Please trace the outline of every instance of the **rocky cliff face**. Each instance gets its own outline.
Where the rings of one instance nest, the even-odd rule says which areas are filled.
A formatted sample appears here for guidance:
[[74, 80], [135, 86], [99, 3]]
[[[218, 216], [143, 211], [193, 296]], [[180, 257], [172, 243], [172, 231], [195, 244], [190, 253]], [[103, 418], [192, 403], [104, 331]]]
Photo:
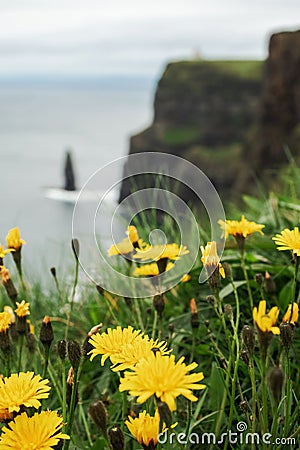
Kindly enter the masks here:
[[[213, 182], [220, 194], [225, 193], [233, 198], [233, 193], [249, 192], [254, 186], [255, 172], [261, 175], [268, 170], [282, 165], [286, 159], [283, 148], [286, 143], [294, 150], [300, 139], [300, 32], [274, 34], [270, 39], [269, 56], [266, 62], [252, 61], [206, 61], [200, 60], [172, 63], [168, 65], [158, 85], [154, 102], [154, 118], [152, 126], [130, 139], [130, 154], [149, 151], [170, 153], [181, 156], [197, 165]], [[124, 198], [131, 190], [128, 180], [122, 185], [121, 198]], [[140, 177], [135, 184], [139, 187], [145, 187], [145, 181]]]

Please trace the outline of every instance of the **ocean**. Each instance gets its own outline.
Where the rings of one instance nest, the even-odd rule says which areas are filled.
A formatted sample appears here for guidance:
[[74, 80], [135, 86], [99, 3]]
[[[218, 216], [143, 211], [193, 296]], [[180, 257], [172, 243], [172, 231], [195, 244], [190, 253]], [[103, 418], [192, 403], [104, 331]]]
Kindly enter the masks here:
[[[1, 201], [0, 242], [4, 244], [7, 230], [18, 225], [22, 237], [28, 243], [23, 247], [24, 269], [33, 277], [48, 277], [50, 267], [57, 267], [63, 270], [70, 266], [72, 258], [70, 243], [72, 236], [72, 219], [74, 204], [69, 202], [50, 199], [45, 196], [45, 188], [64, 186], [63, 170], [66, 149], [71, 149], [78, 186], [80, 189], [91, 175], [106, 164], [128, 153], [129, 145], [129, 137], [150, 125], [153, 112], [152, 106], [155, 87], [153, 79], [76, 80], [38, 80], [0, 81], [0, 145], [2, 190]], [[5, 260], [10, 268], [10, 254]], [[109, 220], [109, 216], [102, 219]]]

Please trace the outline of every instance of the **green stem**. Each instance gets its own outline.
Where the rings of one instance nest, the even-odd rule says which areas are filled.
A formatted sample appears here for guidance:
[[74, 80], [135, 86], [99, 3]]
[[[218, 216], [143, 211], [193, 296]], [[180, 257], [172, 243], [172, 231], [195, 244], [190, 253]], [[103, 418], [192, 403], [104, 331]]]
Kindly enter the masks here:
[[135, 312], [136, 310], [138, 324], [141, 331], [144, 331], [144, 326], [142, 318], [141, 311], [139, 306], [138, 299], [136, 298], [134, 298]]
[[250, 283], [246, 266], [245, 259], [245, 255], [244, 251], [241, 255], [241, 264], [245, 280], [246, 280], [247, 290], [250, 303], [251, 312], [253, 309], [253, 299], [251, 290]]
[[126, 418], [127, 420], [126, 414], [127, 416], [127, 396], [126, 392], [123, 392], [122, 395], [122, 416], [121, 427], [122, 431], [124, 431], [125, 423]]
[[67, 421], [67, 410], [66, 395], [67, 391], [66, 380], [66, 374], [65, 361], [63, 360], [61, 361], [62, 375], [62, 412], [64, 424], [64, 428]]
[[188, 440], [190, 431], [190, 428], [192, 416], [192, 402], [190, 401], [188, 401], [188, 409], [187, 422], [185, 432], [186, 440]]
[[[76, 396], [78, 385], [79, 380], [82, 366], [82, 360], [79, 366], [76, 370], [74, 368], [74, 377], [72, 389], [71, 399], [69, 413], [68, 421], [67, 426], [66, 433], [71, 437], [75, 413], [76, 405]], [[68, 450], [70, 443], [71, 438], [70, 440], [66, 440], [64, 444], [63, 450]]]
[[285, 366], [285, 373], [286, 381], [285, 385], [286, 389], [285, 411], [284, 432], [284, 436], [288, 436], [288, 431], [291, 415], [292, 393], [291, 381], [290, 374], [290, 360], [288, 352], [285, 352], [285, 357], [286, 361]]
[[295, 264], [294, 276], [293, 280], [292, 291], [292, 296], [291, 301], [292, 303], [296, 301], [296, 294], [297, 280], [299, 268], [300, 261], [300, 257], [299, 256], [295, 256], [296, 259]]
[[156, 331], [157, 325], [158, 314], [155, 308], [154, 310], [154, 316], [152, 330], [152, 339], [155, 340]]
[[90, 447], [94, 446], [92, 441], [90, 432], [85, 413], [81, 402], [79, 402], [79, 412], [84, 426], [87, 437]]
[[[256, 409], [258, 405], [258, 399], [256, 387], [256, 381], [255, 377], [254, 362], [253, 357], [254, 356], [250, 355], [249, 360], [249, 371], [251, 383], [252, 402], [251, 403], [252, 423], [252, 430], [251, 428], [252, 433], [255, 433], [256, 427]], [[253, 449], [255, 447], [253, 443], [252, 445]]]
[[19, 350], [18, 367], [18, 372], [22, 371], [21, 370], [22, 358], [22, 354], [24, 342], [24, 333], [21, 333], [20, 336], [20, 343]]
[[43, 376], [42, 376], [45, 380], [47, 373], [49, 359], [50, 347], [51, 346], [46, 345], [44, 348], [44, 360], [45, 358], [44, 365]]
[[76, 288], [78, 283], [79, 263], [78, 257], [77, 259], [76, 257], [75, 264], [75, 274], [73, 286], [70, 303], [70, 310], [67, 316], [67, 323], [65, 333], [65, 339], [67, 342], [69, 328], [70, 326], [70, 322], [73, 310], [75, 296], [76, 292]]

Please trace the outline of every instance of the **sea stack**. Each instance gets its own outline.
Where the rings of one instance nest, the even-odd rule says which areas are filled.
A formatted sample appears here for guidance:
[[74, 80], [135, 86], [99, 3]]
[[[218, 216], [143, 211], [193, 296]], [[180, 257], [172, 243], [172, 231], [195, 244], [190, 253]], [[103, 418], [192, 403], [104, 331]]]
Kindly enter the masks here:
[[66, 154], [64, 172], [65, 178], [65, 182], [64, 189], [68, 191], [75, 191], [76, 189], [75, 182], [75, 178], [72, 160], [71, 152], [67, 150]]

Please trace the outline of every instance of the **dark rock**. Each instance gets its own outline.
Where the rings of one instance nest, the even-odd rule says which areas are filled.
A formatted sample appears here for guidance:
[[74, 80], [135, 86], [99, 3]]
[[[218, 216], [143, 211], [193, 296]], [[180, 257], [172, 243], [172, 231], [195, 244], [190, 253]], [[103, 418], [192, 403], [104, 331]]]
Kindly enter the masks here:
[[[144, 152], [159, 152], [168, 153], [183, 157], [197, 166], [209, 177], [222, 197], [239, 198], [241, 193], [254, 192], [256, 175], [267, 181], [267, 173], [272, 169], [277, 169], [288, 161], [283, 146], [288, 145], [295, 153], [300, 143], [300, 31], [278, 33], [271, 36], [268, 61], [211, 61], [199, 60], [179, 62], [169, 64], [158, 84], [154, 102], [154, 118], [151, 126], [137, 135], [131, 137], [129, 154]], [[156, 181], [152, 175], [148, 177], [140, 176], [124, 180], [120, 195], [120, 200], [124, 199], [129, 193], [141, 188], [154, 186]], [[190, 200], [193, 196], [185, 187], [181, 193], [183, 199]], [[124, 177], [130, 168], [125, 166]]]

